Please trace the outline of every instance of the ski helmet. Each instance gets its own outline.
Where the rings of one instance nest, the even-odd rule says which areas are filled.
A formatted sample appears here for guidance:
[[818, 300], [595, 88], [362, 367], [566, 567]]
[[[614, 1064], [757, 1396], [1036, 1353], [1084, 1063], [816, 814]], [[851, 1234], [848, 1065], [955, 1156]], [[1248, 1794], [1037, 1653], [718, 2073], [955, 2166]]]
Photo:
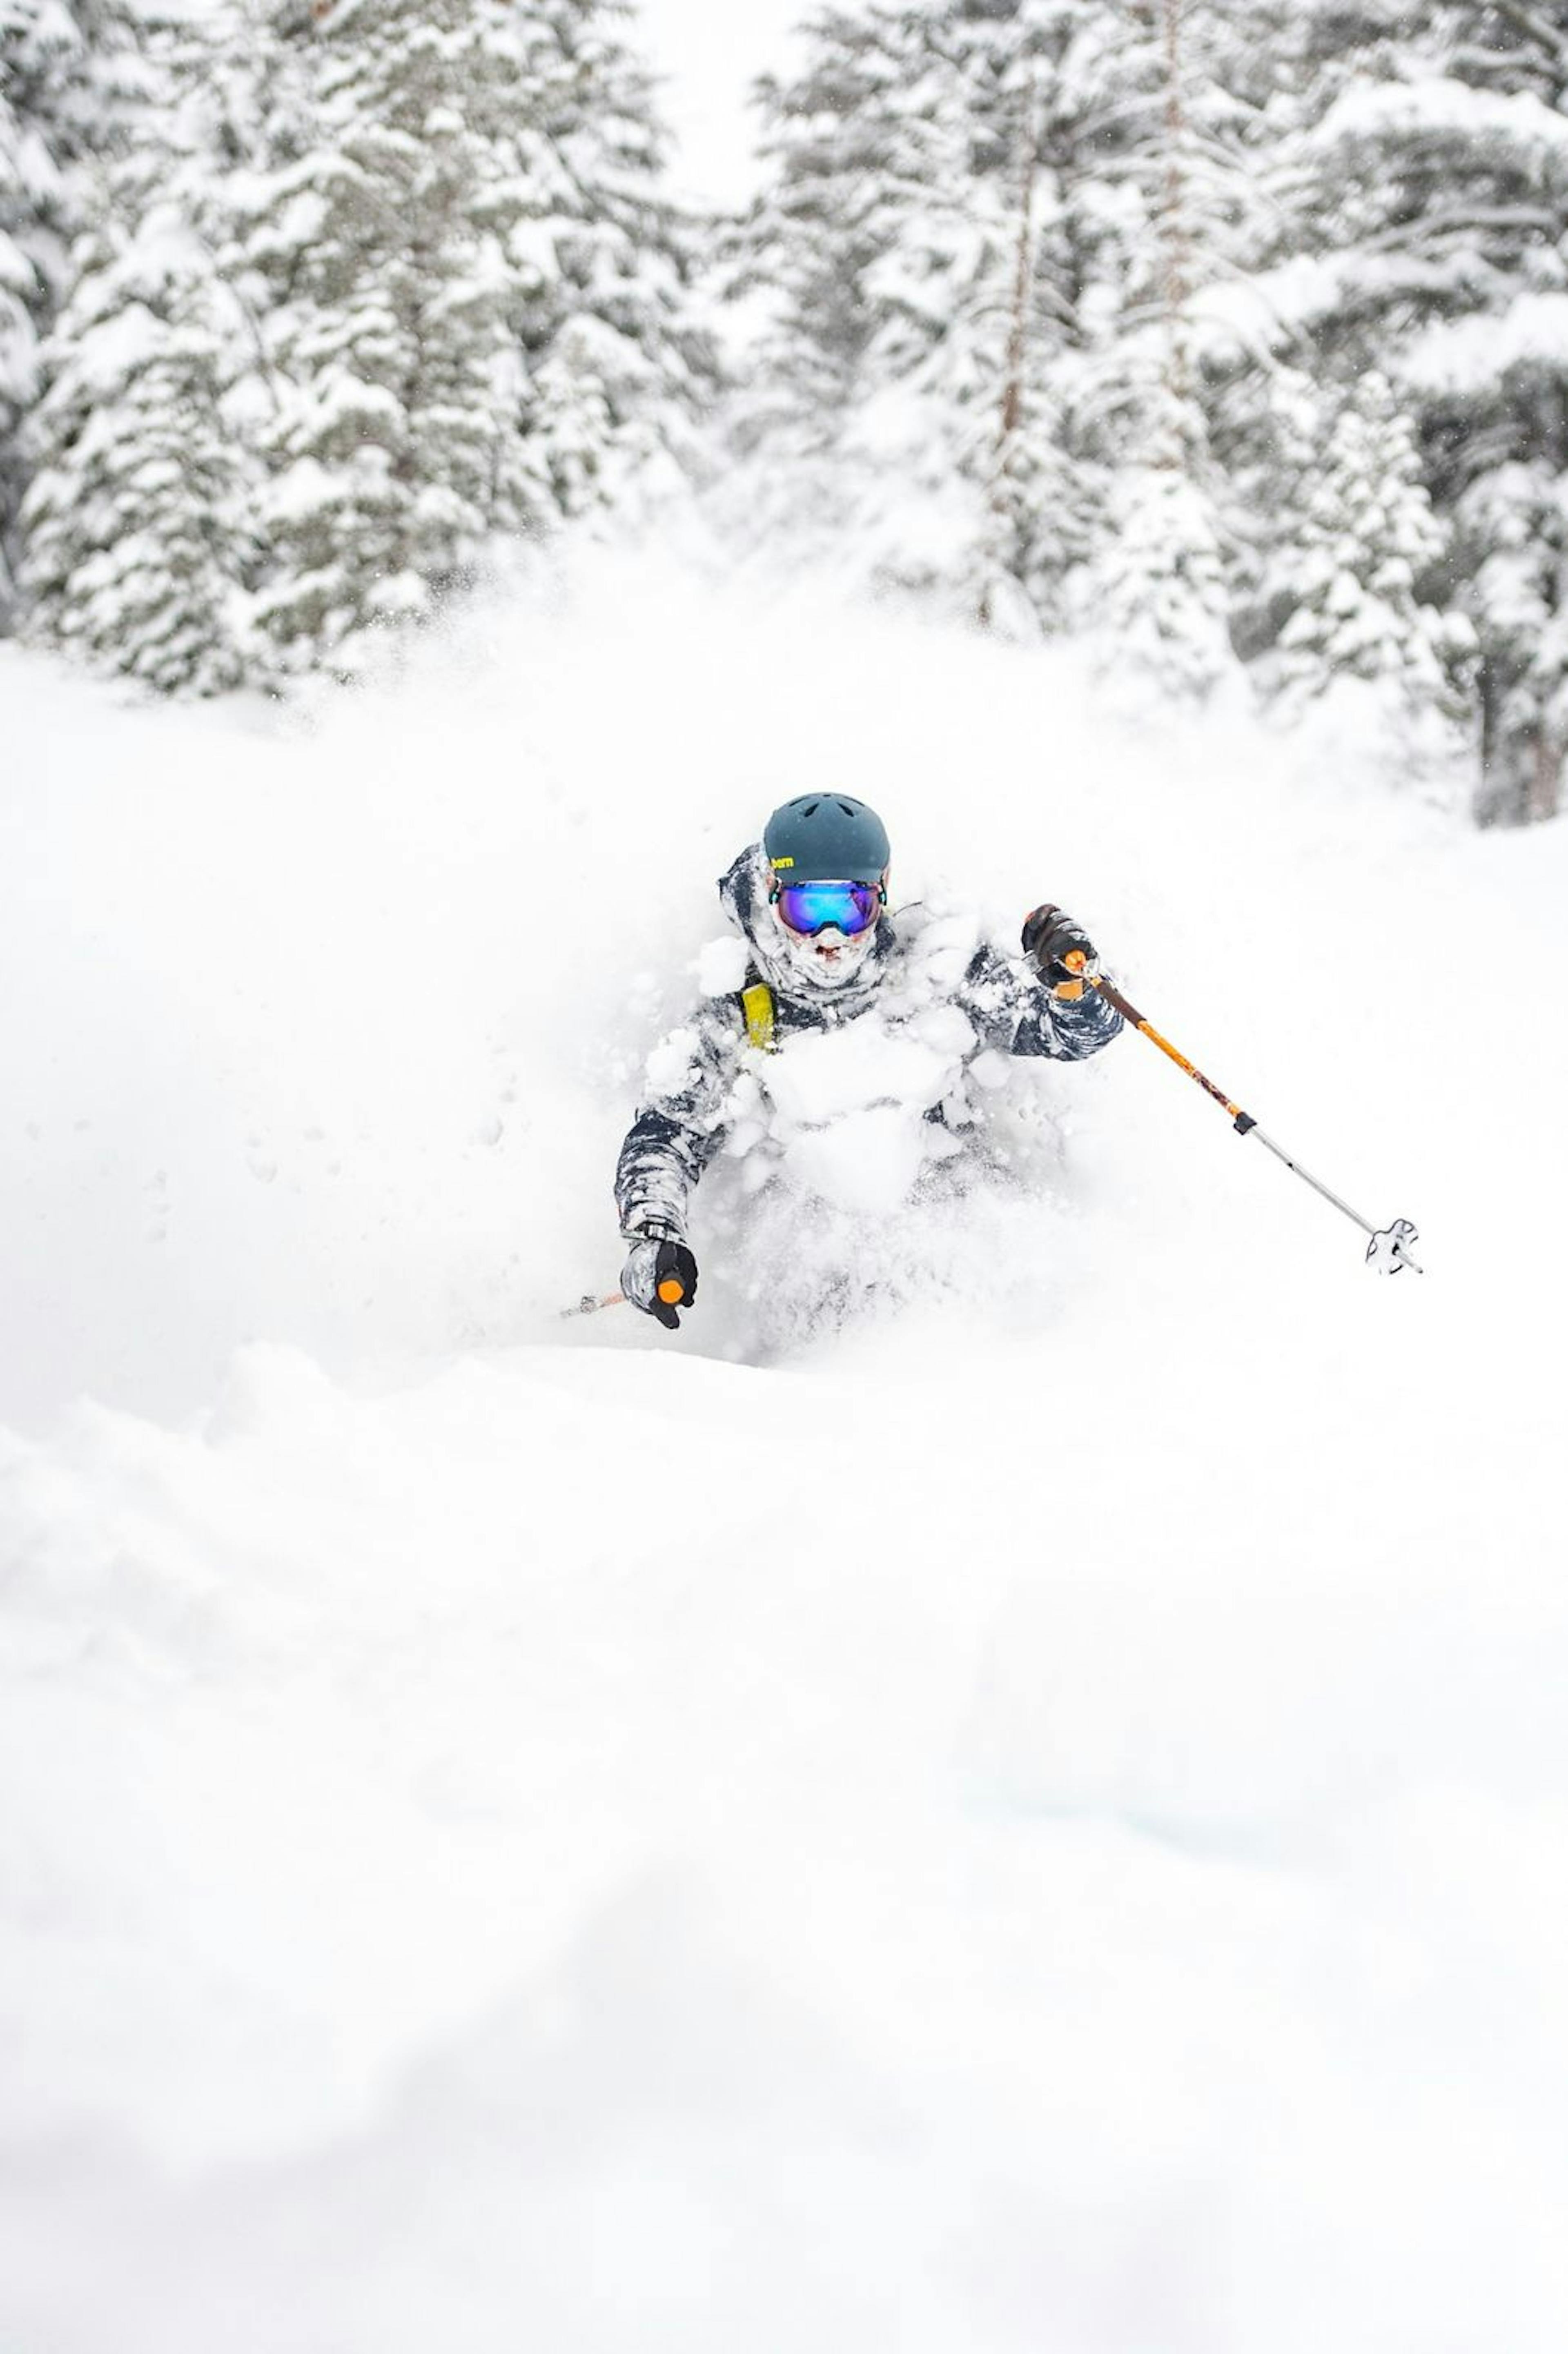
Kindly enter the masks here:
[[801, 795], [776, 810], [767, 822], [762, 843], [774, 884], [822, 881], [875, 882], [889, 864], [890, 848], [885, 828], [874, 811], [861, 801], [832, 790]]

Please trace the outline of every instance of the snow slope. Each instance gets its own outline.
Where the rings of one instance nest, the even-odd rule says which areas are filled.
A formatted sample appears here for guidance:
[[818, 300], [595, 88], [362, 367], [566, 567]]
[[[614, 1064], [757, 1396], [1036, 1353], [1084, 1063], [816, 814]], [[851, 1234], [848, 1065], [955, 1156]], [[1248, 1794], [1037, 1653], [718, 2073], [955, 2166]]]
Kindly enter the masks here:
[[[1063, 660], [714, 587], [647, 560], [601, 557], [554, 610], [517, 606], [463, 633], [402, 687], [282, 720], [261, 709], [143, 713], [5, 647], [0, 1085], [0, 2347], [18, 2354], [488, 2354], [504, 2348], [1017, 2354], [1559, 2354], [1568, 2319], [1568, 1624], [1556, 1504], [1564, 1254], [1552, 1217], [1565, 1127], [1556, 1038], [1568, 838], [1476, 839], [1373, 769], [1354, 707], [1287, 739], [1235, 713], [1132, 727]], [[1136, 999], [1292, 1150], [1370, 1214], [1417, 1219], [1429, 1276], [1377, 1282], [1341, 1222], [1133, 1037], [1086, 1066], [1016, 1075], [1043, 1170], [1037, 1201], [979, 1206], [946, 1237], [920, 1307], [754, 1365], [719, 1277], [674, 1342], [627, 1311], [562, 1323], [556, 1309], [616, 1276], [608, 1173], [644, 1055], [715, 929], [710, 880], [784, 791], [831, 776], [865, 791], [891, 822], [899, 896], [970, 891], [1005, 935], [1045, 895], [1086, 917]]]

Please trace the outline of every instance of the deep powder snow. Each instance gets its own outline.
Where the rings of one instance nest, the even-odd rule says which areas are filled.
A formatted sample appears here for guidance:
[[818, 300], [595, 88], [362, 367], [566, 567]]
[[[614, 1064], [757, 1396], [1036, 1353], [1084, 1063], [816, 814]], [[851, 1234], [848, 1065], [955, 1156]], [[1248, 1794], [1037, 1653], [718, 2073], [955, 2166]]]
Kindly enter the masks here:
[[[21, 2354], [475, 2354], [899, 2349], [899, 2354], [1559, 2354], [1568, 2319], [1568, 1646], [1555, 1451], [1561, 1421], [1563, 832], [1477, 840], [1375, 769], [1352, 703], [1286, 737], [1238, 713], [1123, 725], [1064, 659], [706, 588], [624, 556], [587, 567], [560, 612], [502, 611], [404, 684], [284, 724], [248, 707], [147, 714], [0, 647], [8, 749], [0, 869], [0, 2344]], [[797, 1149], [827, 1154], [874, 1274], [872, 1305], [751, 1344], [812, 1231], [732, 1182], [699, 1201], [704, 1298], [673, 1341], [627, 1310], [562, 1322], [620, 1264], [608, 1179], [647, 1055], [716, 964], [712, 880], [786, 791], [831, 771], [887, 816], [898, 896], [944, 895], [1011, 946], [1024, 908], [1053, 896], [1085, 918], [1138, 1002], [1294, 1151], [1374, 1217], [1414, 1216], [1430, 1275], [1377, 1281], [1355, 1235], [1133, 1036], [1086, 1066], [1011, 1069], [996, 1095], [1012, 1177], [907, 1220], [893, 1161], [834, 1136], [866, 1115], [866, 1075], [799, 1072]]]

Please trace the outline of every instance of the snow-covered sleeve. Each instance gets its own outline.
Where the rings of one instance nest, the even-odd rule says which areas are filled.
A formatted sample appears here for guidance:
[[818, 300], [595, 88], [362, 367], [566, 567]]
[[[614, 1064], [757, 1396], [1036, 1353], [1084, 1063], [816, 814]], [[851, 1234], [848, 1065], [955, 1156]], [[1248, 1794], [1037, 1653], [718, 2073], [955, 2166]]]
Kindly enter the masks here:
[[689, 1198], [726, 1133], [729, 1098], [746, 1034], [743, 1014], [734, 999], [705, 1000], [691, 1021], [668, 1034], [648, 1058], [647, 1092], [620, 1150], [614, 1183], [622, 1235], [684, 1240]]
[[1122, 1018], [1098, 992], [1089, 988], [1075, 1001], [1058, 1000], [1045, 984], [989, 946], [982, 946], [969, 962], [959, 1000], [987, 1046], [1010, 1055], [1066, 1060], [1084, 1060], [1107, 1044], [1123, 1027]]

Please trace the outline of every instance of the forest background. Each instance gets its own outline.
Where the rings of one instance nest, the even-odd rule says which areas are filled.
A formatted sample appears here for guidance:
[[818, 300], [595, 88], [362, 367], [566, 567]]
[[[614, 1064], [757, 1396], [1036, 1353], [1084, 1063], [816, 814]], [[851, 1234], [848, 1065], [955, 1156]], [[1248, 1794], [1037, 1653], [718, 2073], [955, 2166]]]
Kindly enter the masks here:
[[[736, 562], [822, 577], [1020, 640], [1076, 639], [1134, 692], [1200, 701], [1239, 680], [1285, 723], [1337, 680], [1357, 678], [1400, 774], [1456, 778], [1482, 823], [1554, 814], [1567, 740], [1568, 9], [1508, 0], [1406, 10], [1374, 0], [969, 0], [942, 7], [890, 0], [758, 19], [748, 37], [779, 60], [756, 89], [757, 159], [746, 189], [733, 122], [688, 72], [683, 94], [715, 194], [701, 199], [671, 149], [645, 43], [674, 20], [588, 0], [260, 0], [188, 10], [171, 0], [0, 0], [0, 611], [5, 628], [168, 695], [289, 688], [307, 673], [359, 679], [487, 581], [546, 563], [571, 534], [702, 532]], [[712, 88], [740, 72], [732, 44], [702, 37]]]

